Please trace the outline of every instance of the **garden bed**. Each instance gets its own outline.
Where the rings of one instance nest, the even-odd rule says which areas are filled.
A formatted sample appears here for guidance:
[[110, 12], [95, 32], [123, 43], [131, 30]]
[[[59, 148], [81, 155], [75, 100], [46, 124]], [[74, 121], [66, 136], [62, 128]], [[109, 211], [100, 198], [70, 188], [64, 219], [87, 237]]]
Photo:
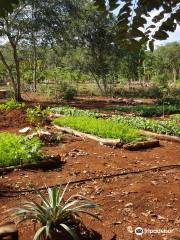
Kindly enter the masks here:
[[125, 144], [122, 140], [118, 139], [115, 139], [101, 138], [91, 134], [88, 134], [81, 132], [75, 130], [67, 127], [60, 127], [56, 125], [54, 125], [56, 129], [60, 130], [62, 132], [68, 133], [73, 135], [78, 136], [84, 139], [85, 138], [94, 140], [98, 142], [102, 145], [118, 148], [122, 148], [121, 147], [127, 150], [137, 150], [151, 148], [155, 147], [159, 147], [160, 145], [159, 141], [155, 140], [151, 140], [141, 141], [135, 143], [131, 143]]
[[112, 111], [128, 113], [132, 113], [138, 116], [149, 117], [156, 117], [164, 115], [168, 115], [173, 114], [180, 113], [180, 109], [178, 105], [142, 105], [137, 105], [135, 106], [116, 106], [107, 108], [108, 111]]
[[100, 118], [89, 117], [85, 116], [76, 117], [70, 116], [72, 117], [64, 117], [58, 118], [53, 121], [54, 124], [64, 127], [69, 127], [76, 130], [86, 133], [95, 135], [99, 137], [104, 138], [119, 139], [119, 141], [121, 141], [125, 143], [136, 142], [143, 140], [147, 139], [146, 138], [140, 131], [129, 127], [128, 125], [124, 124], [120, 124], [115, 122], [111, 120], [107, 120]]

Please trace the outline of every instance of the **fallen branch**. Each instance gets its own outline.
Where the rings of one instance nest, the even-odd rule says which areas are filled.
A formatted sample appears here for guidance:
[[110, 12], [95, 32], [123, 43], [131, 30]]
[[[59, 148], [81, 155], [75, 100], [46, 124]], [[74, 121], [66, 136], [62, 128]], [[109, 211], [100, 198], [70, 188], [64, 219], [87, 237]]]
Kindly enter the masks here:
[[180, 144], [180, 137], [172, 136], [164, 134], [159, 134], [147, 131], [142, 131], [142, 133], [148, 136], [154, 137], [155, 138], [159, 140], [163, 140], [175, 142], [179, 142]]
[[148, 141], [133, 143], [131, 143], [123, 145], [123, 148], [127, 150], [136, 150], [150, 148], [156, 147], [160, 146], [160, 144], [158, 140], [148, 140]]
[[61, 166], [59, 165], [63, 162], [60, 161], [60, 157], [59, 156], [56, 158], [52, 158], [47, 160], [43, 160], [35, 163], [31, 163], [22, 165], [12, 166], [1, 168], [0, 169], [0, 173], [5, 173], [13, 171], [16, 169], [26, 170], [27, 169], [40, 169], [38, 168], [46, 170], [51, 168], [51, 169], [56, 167]]
[[98, 137], [94, 135], [83, 133], [76, 130], [72, 129], [68, 127], [60, 127], [56, 125], [54, 125], [55, 128], [63, 132], [75, 135], [76, 136], [78, 136], [84, 139], [90, 139], [94, 140], [98, 142], [102, 145], [104, 145], [114, 147], [119, 147], [117, 148], [123, 147], [124, 149], [131, 150], [136, 150], [140, 149], [151, 148], [155, 147], [160, 146], [159, 141], [155, 140], [148, 140], [143, 142], [139, 142], [131, 144], [132, 143], [126, 144], [121, 140], [119, 139], [110, 139], [106, 138], [106, 139]]

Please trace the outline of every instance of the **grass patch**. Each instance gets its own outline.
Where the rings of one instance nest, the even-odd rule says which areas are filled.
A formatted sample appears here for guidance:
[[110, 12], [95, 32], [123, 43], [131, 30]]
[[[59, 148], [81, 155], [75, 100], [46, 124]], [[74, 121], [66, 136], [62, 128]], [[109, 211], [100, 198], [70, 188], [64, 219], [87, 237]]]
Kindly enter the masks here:
[[146, 139], [145, 138], [138, 130], [131, 128], [126, 124], [120, 124], [115, 122], [111, 120], [106, 120], [104, 119], [85, 116], [73, 117], [75, 116], [69, 116], [71, 117], [66, 117], [58, 118], [54, 120], [54, 124], [66, 127], [69, 127], [80, 131], [83, 132], [95, 135], [101, 137], [105, 138], [120, 139], [127, 143], [132, 142], [137, 142], [141, 140]]
[[40, 151], [42, 144], [42, 143], [39, 138], [35, 137], [34, 137], [30, 139], [27, 137], [23, 136], [19, 136], [15, 134], [7, 133], [0, 133], [0, 167], [14, 166], [23, 164], [36, 162], [37, 160], [41, 158], [40, 155]]
[[25, 107], [25, 103], [18, 103], [15, 99], [11, 99], [9, 100], [5, 103], [4, 104], [0, 104], [0, 110], [7, 110], [20, 109]]
[[141, 117], [136, 117], [124, 116], [116, 115], [118, 116], [113, 116], [112, 118], [116, 123], [125, 124], [129, 126], [134, 128], [148, 130], [157, 133], [167, 134], [171, 135], [180, 136], [180, 125], [177, 124], [176, 120], [160, 121], [152, 119], [149, 119]]
[[164, 114], [170, 114], [179, 113], [180, 111], [180, 109], [178, 105], [165, 105], [163, 109], [163, 105], [138, 105], [136, 106], [117, 106], [108, 108], [108, 110], [114, 110], [122, 112], [131, 113], [133, 113], [139, 116], [149, 117], [154, 116], [160, 116]]

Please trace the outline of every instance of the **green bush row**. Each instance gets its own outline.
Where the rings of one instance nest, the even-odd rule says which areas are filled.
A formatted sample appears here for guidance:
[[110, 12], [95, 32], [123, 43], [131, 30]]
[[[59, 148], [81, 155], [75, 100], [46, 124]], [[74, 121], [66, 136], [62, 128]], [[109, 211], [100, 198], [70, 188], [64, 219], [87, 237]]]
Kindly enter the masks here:
[[65, 106], [61, 106], [63, 107], [55, 107], [50, 109], [51, 112], [56, 113], [63, 114], [61, 115], [68, 116], [82, 116], [97, 117], [100, 115], [94, 111], [90, 110], [84, 110], [73, 107]]
[[19, 136], [15, 134], [7, 133], [0, 133], [0, 167], [14, 166], [26, 163], [30, 163], [35, 162], [40, 159], [40, 151], [42, 144], [42, 143], [39, 138], [36, 137], [30, 138], [23, 136]]
[[113, 120], [117, 123], [121, 124], [125, 124], [129, 126], [134, 128], [148, 130], [157, 133], [169, 134], [171, 135], [180, 136], [180, 127], [175, 120], [162, 121], [140, 117], [136, 117], [126, 116], [116, 115], [118, 116], [113, 116], [112, 119]]
[[106, 120], [104, 119], [85, 116], [73, 117], [75, 116], [69, 116], [71, 117], [66, 117], [58, 118], [54, 120], [54, 124], [66, 127], [70, 127], [77, 130], [87, 133], [96, 135], [97, 136], [105, 138], [120, 139], [127, 143], [130, 142], [136, 142], [146, 138], [139, 132], [139, 131], [129, 127], [127, 124], [120, 124], [115, 122], [111, 120]]
[[110, 110], [116, 110], [122, 112], [131, 113], [135, 113], [136, 115], [148, 117], [153, 116], [160, 116], [164, 114], [170, 114], [179, 113], [180, 111], [180, 109], [178, 105], [165, 105], [163, 108], [163, 105], [139, 105], [135, 106], [117, 106], [109, 108], [107, 109]]

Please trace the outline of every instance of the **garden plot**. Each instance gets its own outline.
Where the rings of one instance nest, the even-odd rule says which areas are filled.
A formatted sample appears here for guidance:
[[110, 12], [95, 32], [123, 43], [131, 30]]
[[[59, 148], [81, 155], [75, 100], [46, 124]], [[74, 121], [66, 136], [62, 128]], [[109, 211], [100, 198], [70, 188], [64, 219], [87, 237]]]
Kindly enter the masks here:
[[[127, 231], [127, 227], [131, 225], [134, 228], [139, 225], [149, 229], [162, 228], [166, 225], [167, 229], [175, 229], [171, 235], [165, 234], [163, 237], [179, 236], [177, 229], [179, 218], [178, 212], [180, 211], [178, 202], [179, 196], [179, 187], [178, 183], [180, 178], [179, 165], [180, 154], [179, 149], [179, 143], [162, 141], [162, 147], [145, 150], [131, 152], [124, 149], [111, 148], [97, 144], [94, 140], [85, 139], [69, 134], [63, 134], [63, 138], [59, 143], [49, 144], [45, 143], [42, 149], [43, 153], [47, 155], [60, 155], [65, 164], [61, 167], [58, 167], [54, 169], [45, 171], [41, 169], [26, 170], [22, 169], [10, 172], [0, 177], [0, 205], [3, 210], [18, 206], [25, 200], [29, 199], [38, 200], [35, 193], [31, 192], [33, 184], [38, 188], [57, 185], [65, 181], [78, 182], [69, 186], [68, 196], [75, 193], [79, 193], [87, 197], [102, 206], [102, 210], [99, 213], [102, 222], [82, 216], [85, 225], [89, 228], [94, 230], [98, 233], [93, 240], [100, 238], [105, 240], [114, 239], [133, 239], [134, 235]], [[21, 128], [29, 126], [26, 120], [25, 113], [20, 110], [13, 110], [11, 113], [7, 112], [0, 116], [0, 119], [7, 123], [11, 122], [11, 127], [4, 126], [1, 120], [0, 125], [1, 131], [6, 131], [18, 133]], [[33, 226], [29, 221], [19, 228], [21, 240], [32, 239], [34, 234]], [[147, 239], [154, 239], [161, 240], [163, 235], [147, 235]], [[7, 215], [4, 212], [0, 217], [2, 223]], [[46, 130], [50, 131], [54, 131], [50, 125], [46, 125]], [[17, 119], [23, 116], [24, 122], [19, 120], [19, 127]], [[12, 118], [13, 112], [16, 113]]]

